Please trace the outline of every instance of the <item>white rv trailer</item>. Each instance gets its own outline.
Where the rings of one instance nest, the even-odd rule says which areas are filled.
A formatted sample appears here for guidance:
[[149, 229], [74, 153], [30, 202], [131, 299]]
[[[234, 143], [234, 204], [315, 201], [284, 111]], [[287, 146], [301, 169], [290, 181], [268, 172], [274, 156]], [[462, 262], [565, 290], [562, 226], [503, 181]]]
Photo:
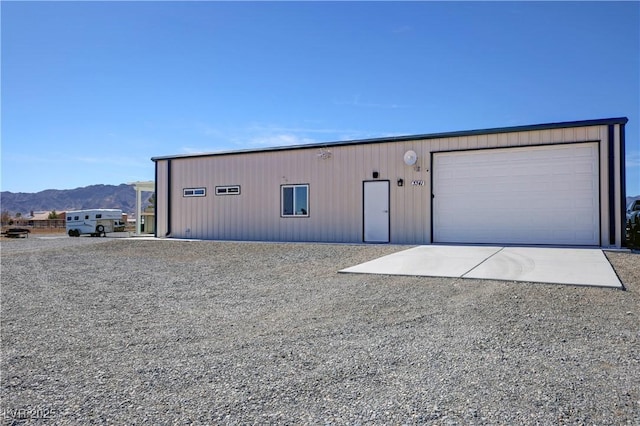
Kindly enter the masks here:
[[121, 210], [117, 209], [89, 209], [85, 210], [69, 211], [66, 214], [66, 228], [68, 235], [77, 237], [83, 234], [88, 234], [92, 236], [106, 236], [106, 232], [117, 232], [124, 231], [126, 223], [123, 220], [123, 214]]

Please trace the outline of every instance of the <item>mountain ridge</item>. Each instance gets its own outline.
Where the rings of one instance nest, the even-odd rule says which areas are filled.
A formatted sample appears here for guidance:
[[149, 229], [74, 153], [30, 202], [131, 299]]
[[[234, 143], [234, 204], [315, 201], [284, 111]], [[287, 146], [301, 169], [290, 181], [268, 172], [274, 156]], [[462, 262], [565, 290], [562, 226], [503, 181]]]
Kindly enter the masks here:
[[[16, 192], [4, 191], [0, 192], [0, 202], [2, 211], [8, 211], [12, 216], [18, 213], [27, 216], [34, 211], [55, 211], [59, 212], [73, 210], [101, 208], [111, 208], [120, 209], [125, 213], [134, 213], [136, 206], [136, 194], [133, 186], [125, 184], [113, 185], [96, 184], [72, 189], [63, 190], [49, 189], [34, 193]], [[149, 204], [148, 199], [152, 193], [143, 194], [143, 207]]]

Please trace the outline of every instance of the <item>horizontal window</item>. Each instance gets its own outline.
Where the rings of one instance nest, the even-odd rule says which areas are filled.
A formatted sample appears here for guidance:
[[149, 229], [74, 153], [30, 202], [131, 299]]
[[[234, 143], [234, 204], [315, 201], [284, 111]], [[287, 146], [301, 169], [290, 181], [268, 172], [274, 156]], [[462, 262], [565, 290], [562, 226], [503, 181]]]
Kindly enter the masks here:
[[184, 188], [183, 191], [183, 196], [186, 197], [202, 197], [206, 196], [206, 188]]
[[232, 186], [218, 186], [214, 189], [216, 189], [216, 195], [239, 195], [240, 193], [240, 186], [238, 185], [234, 185]]
[[309, 185], [283, 185], [281, 188], [281, 215], [284, 217], [309, 217]]

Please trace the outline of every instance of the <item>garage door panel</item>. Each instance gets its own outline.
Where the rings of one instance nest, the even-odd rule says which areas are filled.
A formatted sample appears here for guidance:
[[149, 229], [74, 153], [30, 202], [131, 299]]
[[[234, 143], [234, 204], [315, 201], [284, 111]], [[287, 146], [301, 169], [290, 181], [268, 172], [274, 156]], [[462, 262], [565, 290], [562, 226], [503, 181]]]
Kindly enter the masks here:
[[508, 148], [434, 154], [433, 215], [434, 242], [497, 243], [599, 245], [599, 197], [598, 148], [597, 142], [565, 145], [548, 145], [537, 147]]
[[572, 201], [572, 207], [578, 209], [583, 209], [588, 212], [591, 212], [598, 207], [595, 203], [594, 200], [579, 198], [581, 199], [569, 200]]

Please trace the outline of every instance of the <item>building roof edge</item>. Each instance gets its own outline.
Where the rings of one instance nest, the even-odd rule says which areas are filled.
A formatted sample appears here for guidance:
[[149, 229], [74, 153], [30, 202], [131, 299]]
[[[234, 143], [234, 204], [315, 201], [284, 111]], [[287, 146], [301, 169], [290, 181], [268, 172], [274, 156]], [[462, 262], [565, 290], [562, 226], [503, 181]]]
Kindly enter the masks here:
[[397, 136], [329, 142], [262, 148], [254, 148], [204, 153], [183, 154], [151, 157], [151, 161], [203, 157], [266, 152], [287, 151], [291, 150], [317, 148], [326, 148], [334, 146], [343, 146], [359, 144], [384, 143], [445, 138], [504, 133], [539, 130], [619, 124], [623, 125], [628, 122], [628, 117], [615, 117], [609, 118], [574, 121], [557, 122], [529, 125], [520, 125], [516, 126], [445, 132]]

